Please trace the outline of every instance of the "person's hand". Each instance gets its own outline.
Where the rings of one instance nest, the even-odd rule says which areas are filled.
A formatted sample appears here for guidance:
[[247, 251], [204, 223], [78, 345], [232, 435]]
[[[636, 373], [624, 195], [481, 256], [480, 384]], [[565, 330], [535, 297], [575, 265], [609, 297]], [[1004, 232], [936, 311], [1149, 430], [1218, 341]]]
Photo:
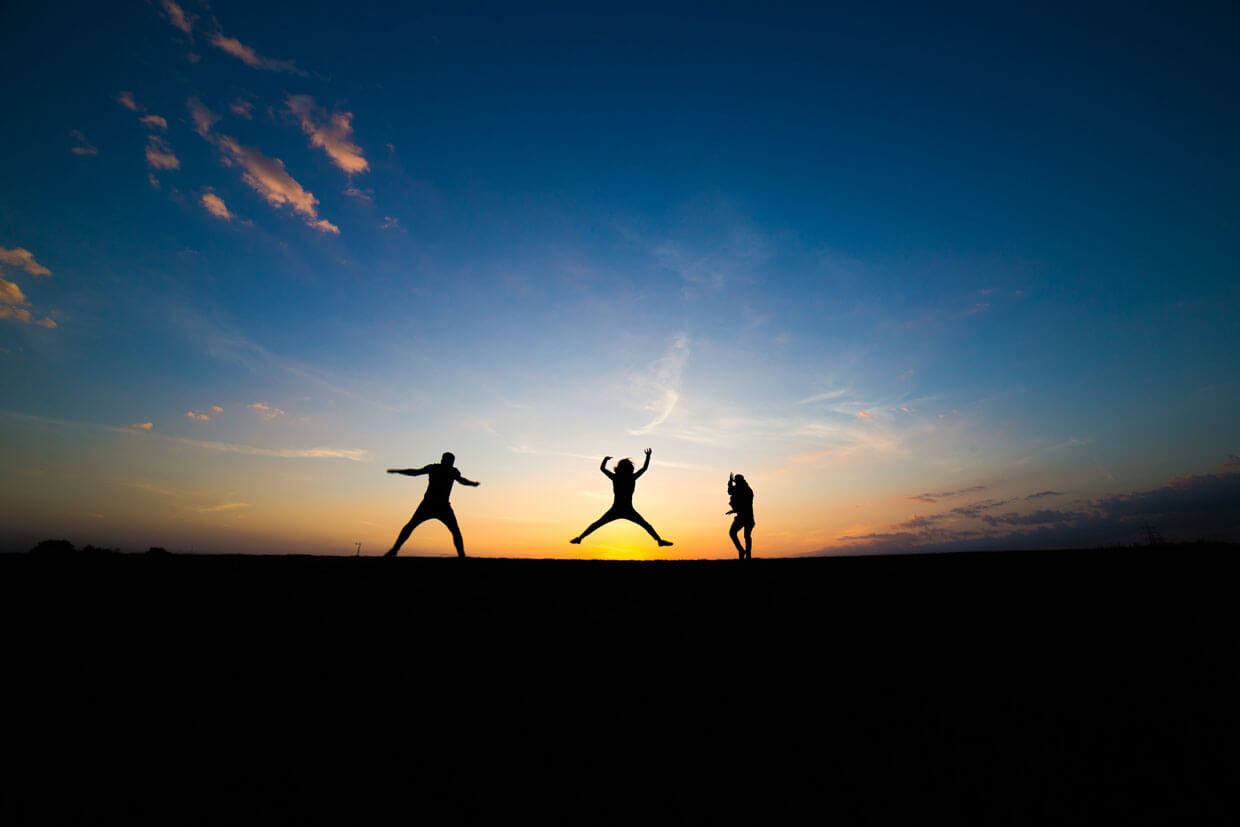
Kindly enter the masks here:
[[387, 473], [398, 473], [398, 469], [387, 469]]
[[650, 448], [646, 448], [648, 449], [645, 449], [645, 454], [648, 458], [651, 455], [652, 451]]
[[605, 463], [613, 458], [610, 456], [606, 456], [603, 458], [603, 462]]
[[730, 471], [729, 476], [729, 482], [733, 482], [734, 478], [734, 473]]

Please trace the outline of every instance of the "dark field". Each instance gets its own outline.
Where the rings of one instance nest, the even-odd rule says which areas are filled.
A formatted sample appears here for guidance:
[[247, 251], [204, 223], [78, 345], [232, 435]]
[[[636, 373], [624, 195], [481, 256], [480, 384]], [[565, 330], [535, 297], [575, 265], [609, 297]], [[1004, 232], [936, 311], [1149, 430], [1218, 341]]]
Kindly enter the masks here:
[[0, 556], [12, 764], [4, 803], [18, 821], [86, 823], [129, 817], [178, 823], [368, 821], [387, 813], [400, 821], [533, 817], [575, 823], [669, 821], [1046, 824], [1222, 824], [1235, 817], [1237, 648], [1231, 547], [1196, 545], [1140, 549], [704, 562], [638, 563], [496, 560], [107, 555]]

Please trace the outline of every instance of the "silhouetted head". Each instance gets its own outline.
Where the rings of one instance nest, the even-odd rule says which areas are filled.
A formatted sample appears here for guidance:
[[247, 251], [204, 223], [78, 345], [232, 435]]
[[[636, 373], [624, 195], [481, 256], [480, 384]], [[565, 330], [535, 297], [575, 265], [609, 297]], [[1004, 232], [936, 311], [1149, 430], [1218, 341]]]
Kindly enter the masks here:
[[748, 485], [743, 475], [737, 473], [734, 478], [735, 482], [744, 485]]
[[615, 473], [630, 476], [634, 474], [634, 465], [630, 458], [625, 458], [618, 461], [615, 468]]
[[441, 464], [447, 467], [451, 467], [454, 465], [455, 455], [451, 452], [444, 452], [441, 459]]

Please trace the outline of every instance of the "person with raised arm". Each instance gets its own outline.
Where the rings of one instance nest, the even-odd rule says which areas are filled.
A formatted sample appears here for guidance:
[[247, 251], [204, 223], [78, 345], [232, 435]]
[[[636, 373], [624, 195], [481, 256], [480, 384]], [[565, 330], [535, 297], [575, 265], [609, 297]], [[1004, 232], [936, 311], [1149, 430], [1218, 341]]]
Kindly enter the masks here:
[[628, 457], [617, 462], [614, 471], [608, 471], [607, 466], [610, 456], [604, 457], [600, 466], [600, 471], [612, 480], [614, 499], [613, 504], [606, 513], [588, 527], [578, 536], [569, 541], [573, 544], [580, 544], [584, 538], [606, 523], [619, 519], [627, 519], [642, 527], [661, 547], [674, 545], [673, 543], [660, 537], [656, 531], [635, 509], [632, 503], [636, 481], [649, 467], [652, 452], [649, 448], [645, 450], [645, 461], [641, 469], [634, 472], [633, 462]]
[[467, 486], [476, 487], [481, 483], [464, 478], [454, 465], [455, 455], [445, 451], [440, 462], [413, 469], [387, 469], [387, 473], [415, 476], [427, 475], [429, 479], [424, 497], [407, 524], [402, 528], [394, 545], [384, 556], [396, 556], [400, 548], [419, 524], [431, 519], [437, 519], [444, 523], [451, 532], [458, 557], [465, 558], [463, 539], [449, 499], [453, 483], [458, 482]]
[[[755, 525], [753, 506], [754, 493], [742, 474], [729, 474], [728, 489], [730, 509], [726, 514], [735, 514], [729, 533], [741, 560], [750, 559], [752, 548], [752, 531]], [[740, 529], [744, 530], [745, 545], [742, 547], [737, 536]]]

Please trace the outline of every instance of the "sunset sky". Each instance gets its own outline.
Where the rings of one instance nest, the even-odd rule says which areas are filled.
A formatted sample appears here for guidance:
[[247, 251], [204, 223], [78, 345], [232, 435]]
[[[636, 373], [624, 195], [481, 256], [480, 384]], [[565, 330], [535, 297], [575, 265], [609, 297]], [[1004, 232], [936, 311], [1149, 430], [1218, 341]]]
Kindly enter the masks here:
[[[1171, 539], [1240, 538], [1240, 17], [1234, 5], [1164, 4], [1161, 14], [1127, 4], [845, 4], [432, 4], [397, 12], [382, 3], [119, 2], [51, 4], [9, 0], [0, 7], [4, 116], [0, 155], [0, 550], [22, 550], [49, 536], [129, 550], [355, 553], [384, 552], [421, 497], [425, 481], [384, 474], [456, 452], [459, 469], [482, 486], [452, 493], [469, 553], [479, 556], [729, 558], [727, 473], [745, 473], [756, 492], [755, 556], [1084, 545], [1136, 541], [1146, 522]], [[634, 524], [610, 524], [576, 547], [567, 543], [610, 504], [601, 457], [640, 457], [654, 451], [634, 504], [675, 547], [660, 549]], [[417, 529], [402, 554], [453, 554], [448, 530], [434, 522]]]

